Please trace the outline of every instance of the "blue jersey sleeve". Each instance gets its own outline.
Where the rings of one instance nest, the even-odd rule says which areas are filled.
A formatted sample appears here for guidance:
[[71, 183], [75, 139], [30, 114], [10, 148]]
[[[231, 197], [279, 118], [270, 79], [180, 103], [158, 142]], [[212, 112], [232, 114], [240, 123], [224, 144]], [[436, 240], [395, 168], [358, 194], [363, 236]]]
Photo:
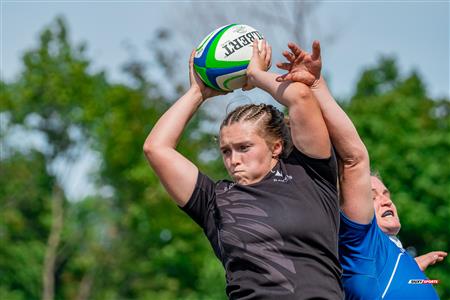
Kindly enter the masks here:
[[353, 221], [348, 218], [341, 212], [341, 222], [339, 234], [339, 249], [340, 261], [343, 267], [344, 275], [356, 274], [372, 276], [375, 276], [376, 270], [376, 263], [383, 263], [375, 259], [383, 256], [381, 252], [383, 247], [380, 247], [382, 237], [380, 236], [381, 232], [377, 225], [375, 215], [370, 224], [360, 224]]
[[370, 224], [360, 224], [353, 221], [348, 218], [341, 212], [340, 219], [341, 223], [339, 235], [339, 257], [343, 270], [343, 275], [342, 279], [346, 297], [347, 300], [352, 300], [381, 299], [382, 292], [379, 283], [378, 276], [379, 264], [384, 264], [386, 255], [382, 254], [383, 250], [382, 233], [377, 224], [375, 215]]

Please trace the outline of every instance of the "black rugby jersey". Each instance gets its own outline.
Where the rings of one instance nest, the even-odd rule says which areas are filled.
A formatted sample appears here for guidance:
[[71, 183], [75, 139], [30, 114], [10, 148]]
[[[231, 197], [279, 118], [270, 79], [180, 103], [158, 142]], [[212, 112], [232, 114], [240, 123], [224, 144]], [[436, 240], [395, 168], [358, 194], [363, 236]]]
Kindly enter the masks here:
[[187, 204], [182, 208], [192, 219], [202, 227], [217, 257], [221, 260], [226, 272], [226, 293], [230, 299], [343, 299], [343, 293], [340, 281], [341, 269], [338, 259], [339, 204], [337, 194], [337, 167], [334, 155], [328, 159], [313, 159], [294, 149], [287, 159], [281, 160], [260, 182], [248, 185], [242, 185], [228, 181], [213, 182], [210, 178], [199, 172], [195, 189]]

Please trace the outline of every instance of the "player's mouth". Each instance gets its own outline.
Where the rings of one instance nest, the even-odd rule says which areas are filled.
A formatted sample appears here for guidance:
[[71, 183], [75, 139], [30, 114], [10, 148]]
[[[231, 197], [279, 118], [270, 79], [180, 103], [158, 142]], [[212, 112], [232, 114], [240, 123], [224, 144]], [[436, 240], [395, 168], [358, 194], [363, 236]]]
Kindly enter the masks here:
[[388, 210], [386, 211], [382, 214], [383, 219], [385, 217], [393, 217], [394, 215], [393, 211], [392, 210]]

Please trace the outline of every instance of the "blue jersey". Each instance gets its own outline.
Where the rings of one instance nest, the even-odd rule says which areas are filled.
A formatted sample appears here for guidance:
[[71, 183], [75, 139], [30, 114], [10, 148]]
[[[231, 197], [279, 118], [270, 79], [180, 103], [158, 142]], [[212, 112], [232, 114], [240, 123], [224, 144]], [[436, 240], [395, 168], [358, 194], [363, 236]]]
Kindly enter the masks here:
[[427, 279], [413, 258], [397, 243], [378, 227], [375, 216], [371, 224], [366, 225], [355, 223], [349, 219], [341, 212], [341, 222], [339, 236], [339, 256], [343, 271], [342, 279], [345, 291], [346, 299], [396, 299], [440, 299], [431, 284], [421, 284], [414, 280], [420, 280]]

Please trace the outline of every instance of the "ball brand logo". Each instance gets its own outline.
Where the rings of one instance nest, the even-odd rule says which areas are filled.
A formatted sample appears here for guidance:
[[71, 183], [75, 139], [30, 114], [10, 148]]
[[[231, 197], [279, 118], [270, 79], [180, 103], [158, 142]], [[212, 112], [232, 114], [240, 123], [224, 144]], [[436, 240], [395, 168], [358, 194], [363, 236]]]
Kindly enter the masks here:
[[236, 26], [233, 31], [237, 33], [245, 33], [247, 32], [247, 28], [244, 26]]
[[408, 284], [439, 284], [439, 280], [425, 279], [412, 279], [408, 281]]
[[257, 38], [258, 40], [262, 40], [263, 36], [257, 31], [254, 31], [247, 33], [238, 37], [237, 38], [230, 41], [226, 41], [222, 46], [226, 51], [225, 56], [227, 57], [232, 54], [236, 51], [250, 44]]

